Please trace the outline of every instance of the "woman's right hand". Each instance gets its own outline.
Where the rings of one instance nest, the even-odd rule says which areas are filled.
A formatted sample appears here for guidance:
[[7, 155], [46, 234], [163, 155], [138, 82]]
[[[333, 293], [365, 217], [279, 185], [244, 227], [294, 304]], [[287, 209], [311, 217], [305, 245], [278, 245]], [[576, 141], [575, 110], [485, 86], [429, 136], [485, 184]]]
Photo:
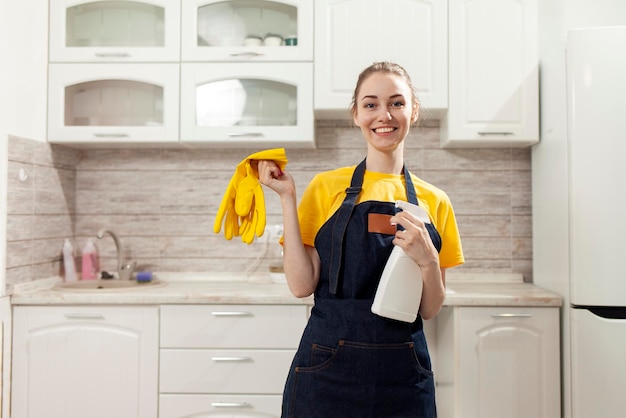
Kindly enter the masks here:
[[281, 196], [284, 196], [290, 194], [295, 196], [295, 182], [292, 176], [286, 171], [282, 171], [278, 165], [273, 160], [259, 160], [257, 163], [257, 169], [259, 177], [259, 182], [273, 190]]

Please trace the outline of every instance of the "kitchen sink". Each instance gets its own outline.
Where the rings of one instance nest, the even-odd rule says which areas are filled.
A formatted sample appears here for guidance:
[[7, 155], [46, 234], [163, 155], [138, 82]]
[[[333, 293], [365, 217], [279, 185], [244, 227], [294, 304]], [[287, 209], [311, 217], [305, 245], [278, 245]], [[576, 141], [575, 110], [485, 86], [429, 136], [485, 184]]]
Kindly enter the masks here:
[[99, 279], [97, 280], [85, 280], [74, 282], [57, 284], [53, 288], [53, 290], [79, 292], [91, 292], [96, 291], [100, 292], [105, 291], [119, 291], [149, 289], [163, 286], [167, 283], [159, 280], [153, 280], [149, 282], [139, 282], [135, 280], [103, 279]]

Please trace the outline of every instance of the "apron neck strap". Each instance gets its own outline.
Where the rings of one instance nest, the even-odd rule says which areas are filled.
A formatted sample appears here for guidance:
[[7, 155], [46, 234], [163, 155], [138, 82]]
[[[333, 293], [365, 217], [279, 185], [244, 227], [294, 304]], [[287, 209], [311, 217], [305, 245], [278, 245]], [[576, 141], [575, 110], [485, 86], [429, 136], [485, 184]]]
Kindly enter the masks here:
[[[338, 212], [333, 229], [336, 232], [333, 234], [331, 251], [333, 255], [329, 268], [330, 294], [336, 294], [338, 288], [339, 278], [343, 255], [343, 243], [347, 226], [355, 206], [357, 198], [361, 191], [365, 172], [366, 158], [359, 163], [355, 169], [352, 177], [350, 186], [346, 190], [346, 196]], [[405, 180], [405, 185], [408, 202], [418, 205], [415, 189], [409, 172], [404, 164], [403, 169]]]
[[329, 290], [331, 294], [336, 294], [338, 289], [339, 277], [343, 254], [343, 242], [348, 223], [356, 203], [357, 198], [362, 189], [362, 185], [365, 169], [365, 158], [356, 168], [353, 174], [350, 186], [346, 190], [346, 196], [338, 212], [333, 229], [335, 232], [332, 237], [331, 252], [333, 255], [329, 268]]

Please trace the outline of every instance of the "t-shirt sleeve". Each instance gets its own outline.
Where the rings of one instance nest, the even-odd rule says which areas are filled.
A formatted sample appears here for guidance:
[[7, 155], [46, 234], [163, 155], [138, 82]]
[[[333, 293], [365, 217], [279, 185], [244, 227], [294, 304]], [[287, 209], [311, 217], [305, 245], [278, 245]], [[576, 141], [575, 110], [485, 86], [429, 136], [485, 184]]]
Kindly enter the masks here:
[[446, 195], [437, 207], [437, 219], [436, 226], [441, 236], [442, 242], [442, 247], [440, 253], [440, 266], [443, 268], [449, 268], [465, 263], [460, 236], [454, 211], [451, 203]]
[[328, 214], [330, 203], [330, 192], [327, 186], [320, 176], [316, 175], [309, 184], [304, 192], [298, 208], [298, 215], [301, 232], [302, 240], [305, 245], [314, 246], [316, 235], [328, 218]]

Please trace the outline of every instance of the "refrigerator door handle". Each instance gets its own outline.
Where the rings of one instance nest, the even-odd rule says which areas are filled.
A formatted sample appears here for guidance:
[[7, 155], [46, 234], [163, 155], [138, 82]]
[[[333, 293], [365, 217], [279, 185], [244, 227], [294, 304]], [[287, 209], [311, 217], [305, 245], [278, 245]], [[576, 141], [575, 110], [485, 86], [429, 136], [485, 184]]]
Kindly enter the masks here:
[[572, 304], [571, 307], [575, 309], [587, 310], [588, 311], [596, 316], [606, 319], [613, 320], [626, 320], [626, 307], [597, 306], [588, 306]]

